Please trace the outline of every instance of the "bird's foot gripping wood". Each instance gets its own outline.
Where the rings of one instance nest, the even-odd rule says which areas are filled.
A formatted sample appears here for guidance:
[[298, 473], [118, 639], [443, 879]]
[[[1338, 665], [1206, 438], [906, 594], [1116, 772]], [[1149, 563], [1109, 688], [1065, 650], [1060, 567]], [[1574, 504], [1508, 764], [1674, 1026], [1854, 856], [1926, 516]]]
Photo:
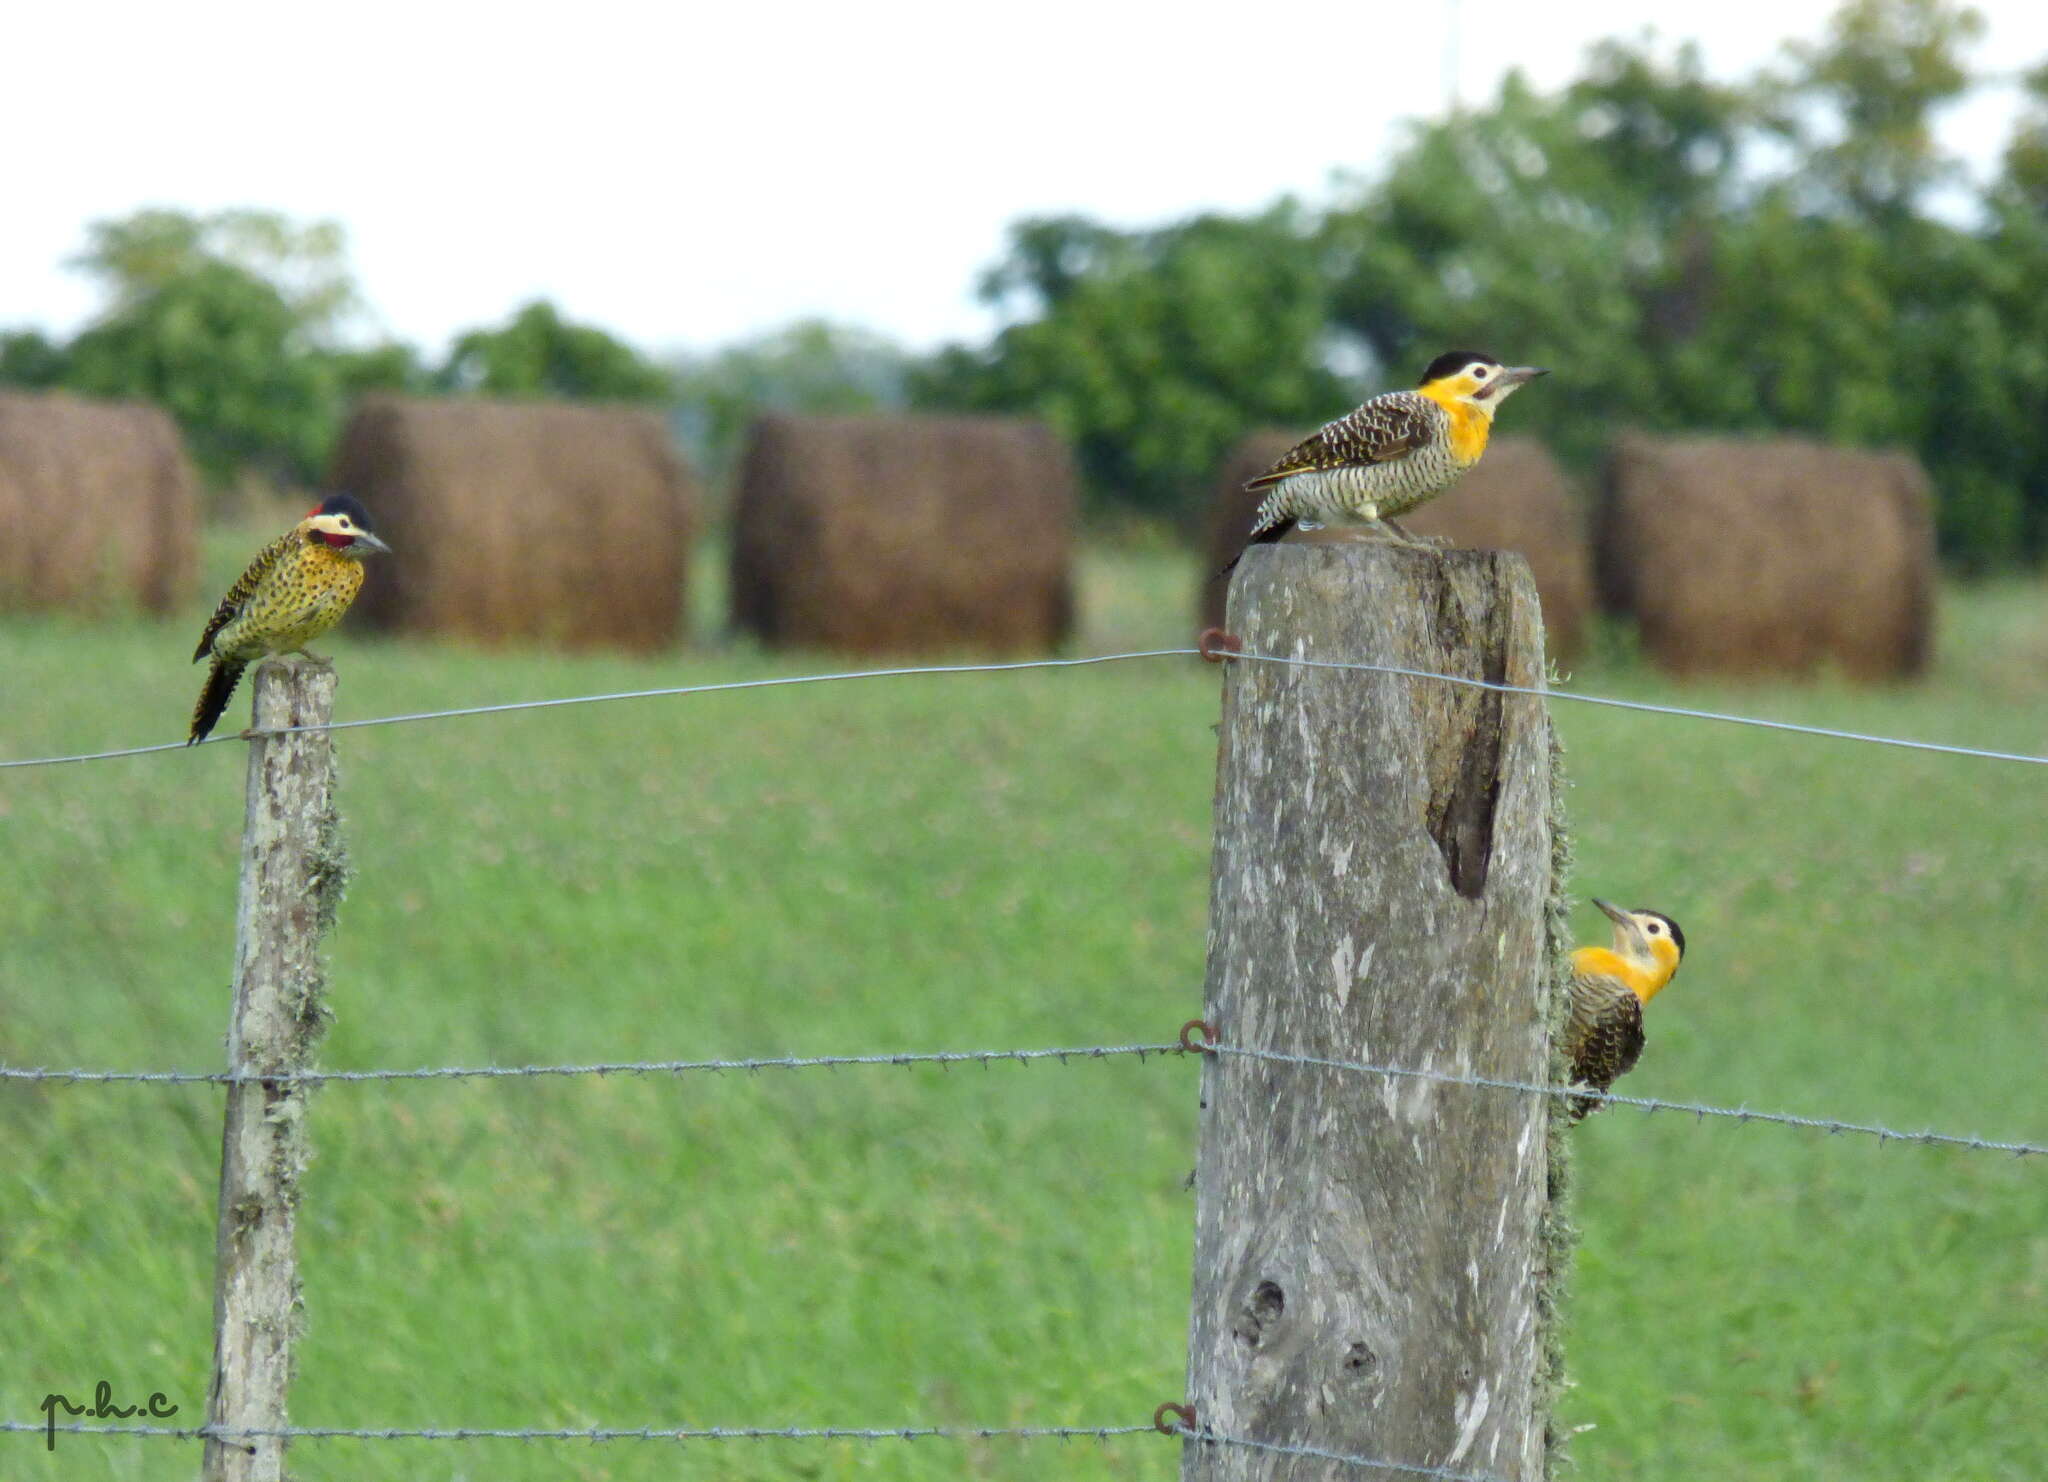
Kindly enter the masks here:
[[1441, 551], [1453, 548], [1453, 543], [1448, 537], [1426, 534], [1419, 535], [1409, 531], [1391, 518], [1383, 518], [1377, 523], [1390, 533], [1390, 542], [1421, 550]]

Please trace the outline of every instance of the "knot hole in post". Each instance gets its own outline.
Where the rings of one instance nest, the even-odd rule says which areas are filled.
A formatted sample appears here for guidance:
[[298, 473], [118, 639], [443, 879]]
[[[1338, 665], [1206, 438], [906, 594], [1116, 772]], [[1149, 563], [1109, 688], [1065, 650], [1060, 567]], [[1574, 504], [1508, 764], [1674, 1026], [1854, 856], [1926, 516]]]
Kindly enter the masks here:
[[[1490, 863], [1504, 739], [1503, 695], [1498, 691], [1420, 680], [1436, 691], [1417, 707], [1428, 720], [1425, 730], [1428, 761], [1427, 827], [1444, 860], [1451, 886], [1462, 896], [1473, 900], [1484, 894]], [[1511, 573], [1500, 571], [1500, 558], [1487, 552], [1480, 560], [1442, 562], [1426, 578], [1436, 585], [1437, 633], [1443, 643], [1434, 663], [1444, 674], [1471, 675], [1470, 659], [1477, 658], [1480, 679], [1493, 684], [1505, 683], [1514, 607], [1507, 590]]]

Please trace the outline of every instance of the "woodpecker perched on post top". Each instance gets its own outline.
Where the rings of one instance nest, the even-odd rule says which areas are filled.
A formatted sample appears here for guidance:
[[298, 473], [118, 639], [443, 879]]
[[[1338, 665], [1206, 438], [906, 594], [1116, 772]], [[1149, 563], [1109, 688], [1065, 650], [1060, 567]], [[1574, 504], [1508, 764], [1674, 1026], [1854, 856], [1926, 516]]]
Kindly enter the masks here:
[[226, 594], [204, 630], [193, 660], [211, 659], [211, 668], [193, 714], [187, 744], [197, 744], [213, 730], [248, 664], [268, 655], [304, 651], [304, 645], [331, 629], [351, 605], [363, 583], [362, 557], [372, 552], [388, 552], [389, 547], [372, 532], [366, 510], [350, 495], [334, 495], [316, 507], [291, 530], [265, 547]]
[[[1572, 954], [1571, 1000], [1564, 1045], [1573, 1084], [1584, 1084], [1603, 1092], [1636, 1064], [1644, 1045], [1643, 1008], [1676, 974], [1685, 950], [1685, 934], [1670, 917], [1650, 909], [1625, 910], [1597, 897], [1591, 902], [1614, 922], [1612, 947], [1582, 947]], [[1604, 1104], [1594, 1097], [1578, 1097], [1571, 1102], [1571, 1119], [1578, 1121]]]
[[1246, 483], [1247, 491], [1265, 491], [1247, 545], [1277, 541], [1295, 527], [1314, 528], [1324, 524], [1374, 524], [1406, 543], [1419, 544], [1391, 519], [1438, 495], [1481, 459], [1496, 409], [1511, 393], [1547, 371], [1534, 367], [1509, 367], [1483, 352], [1449, 351], [1431, 362], [1416, 389], [1383, 393], [1327, 425], [1289, 451], [1271, 469]]

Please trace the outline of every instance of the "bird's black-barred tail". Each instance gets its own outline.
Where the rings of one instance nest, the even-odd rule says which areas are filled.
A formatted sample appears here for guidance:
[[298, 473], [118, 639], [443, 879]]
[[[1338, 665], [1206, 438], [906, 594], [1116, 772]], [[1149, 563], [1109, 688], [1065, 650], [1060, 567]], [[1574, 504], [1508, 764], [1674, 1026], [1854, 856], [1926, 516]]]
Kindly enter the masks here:
[[[1255, 544], [1275, 543], [1296, 528], [1297, 519], [1289, 518], [1255, 533], [1247, 541], [1245, 551]], [[1216, 573], [1216, 579], [1226, 578], [1239, 563], [1244, 552], [1240, 551], [1239, 555], [1234, 557]]]
[[246, 667], [246, 663], [217, 658], [212, 661], [206, 681], [194, 710], [187, 744], [192, 745], [204, 740], [210, 733], [225, 710]]

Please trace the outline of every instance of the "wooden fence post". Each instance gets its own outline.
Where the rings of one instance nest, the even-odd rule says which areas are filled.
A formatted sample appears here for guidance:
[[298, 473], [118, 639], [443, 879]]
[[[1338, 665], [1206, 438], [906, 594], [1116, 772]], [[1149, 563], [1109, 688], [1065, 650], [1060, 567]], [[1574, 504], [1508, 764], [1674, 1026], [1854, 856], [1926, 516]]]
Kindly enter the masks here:
[[[233, 1013], [226, 1038], [230, 1071], [257, 1076], [306, 1069], [326, 1019], [320, 937], [331, 924], [345, 884], [346, 866], [334, 803], [333, 747], [328, 732], [255, 737], [250, 743], [245, 826], [240, 875]], [[226, 1430], [283, 1428], [302, 1303], [294, 1241], [299, 1182], [309, 1154], [305, 1112], [309, 1088], [299, 1083], [255, 1080], [228, 1085], [217, 1230], [214, 1367], [209, 1388], [208, 1425]], [[327, 724], [332, 715], [336, 675], [324, 661], [273, 661], [253, 670], [255, 730]], [[284, 1438], [205, 1441], [202, 1482], [278, 1482], [284, 1475]]]
[[[1550, 1306], [1568, 1236], [1551, 1206], [1552, 1098], [1267, 1061], [1227, 1053], [1230, 1047], [1529, 1081], [1545, 1081], [1562, 869], [1552, 733], [1542, 700], [1384, 674], [1232, 661], [1224, 681], [1205, 1014], [1226, 1050], [1204, 1066], [1188, 1393], [1202, 1431], [1523, 1482], [1546, 1476], [1546, 1428], [1556, 1376]], [[1430, 552], [1356, 541], [1253, 547], [1230, 593], [1230, 626], [1251, 653], [1389, 665], [1533, 686], [1545, 680], [1539, 603], [1523, 558], [1496, 552]], [[1192, 1440], [1182, 1456], [1185, 1482], [1353, 1478], [1343, 1464]]]

